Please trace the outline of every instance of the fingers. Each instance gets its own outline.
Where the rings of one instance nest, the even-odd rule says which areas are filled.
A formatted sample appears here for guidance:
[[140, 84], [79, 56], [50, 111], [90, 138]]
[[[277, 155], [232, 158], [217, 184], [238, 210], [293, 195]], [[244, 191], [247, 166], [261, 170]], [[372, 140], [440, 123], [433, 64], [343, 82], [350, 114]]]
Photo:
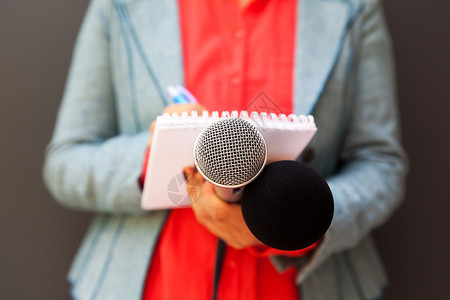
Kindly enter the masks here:
[[203, 183], [205, 181], [201, 174], [198, 172], [197, 171], [195, 167], [188, 166], [183, 169], [183, 174], [187, 182], [187, 185], [191, 186], [200, 187]]
[[153, 121], [150, 126], [150, 131], [152, 134], [153, 135], [156, 123], [157, 122]]
[[150, 126], [149, 129], [151, 133], [151, 135], [148, 143], [148, 147], [150, 148], [152, 143], [153, 135], [156, 123], [157, 122], [153, 121]]
[[252, 246], [260, 245], [261, 243], [255, 238], [253, 236], [246, 227], [231, 226], [227, 223], [219, 222], [215, 222], [209, 219], [205, 219], [201, 224], [209, 230], [212, 234], [225, 241], [226, 244], [236, 249], [243, 249]]
[[247, 247], [262, 244], [252, 234], [246, 225], [242, 215], [240, 204], [231, 204], [224, 201], [217, 196], [212, 184], [204, 180], [200, 173], [193, 167], [184, 167], [183, 172], [186, 179], [187, 190], [191, 199], [193, 211], [198, 222], [206, 228], [214, 235], [222, 239], [229, 245], [236, 249], [242, 249]]
[[195, 168], [190, 166], [186, 166], [188, 167], [183, 168], [183, 174], [187, 182], [189, 182], [190, 177], [194, 175], [195, 173]]
[[186, 186], [188, 194], [191, 200], [191, 204], [194, 205], [199, 199], [201, 195], [203, 190], [202, 185], [204, 181], [203, 177], [197, 172], [196, 171], [194, 167], [185, 167], [183, 170], [183, 174], [186, 180]]

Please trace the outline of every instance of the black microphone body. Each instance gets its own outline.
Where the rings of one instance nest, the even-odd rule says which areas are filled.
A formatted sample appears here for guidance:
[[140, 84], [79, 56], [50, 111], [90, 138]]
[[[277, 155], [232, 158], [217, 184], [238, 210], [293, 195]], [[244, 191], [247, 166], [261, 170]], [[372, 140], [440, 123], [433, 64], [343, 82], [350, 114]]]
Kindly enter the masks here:
[[255, 237], [270, 247], [282, 250], [296, 250], [305, 248], [317, 242], [327, 231], [332, 221], [334, 210], [334, 203], [332, 194], [325, 180], [311, 167], [296, 161], [279, 161], [267, 165], [256, 180], [247, 185], [243, 192], [242, 201], [242, 211], [246, 224]]

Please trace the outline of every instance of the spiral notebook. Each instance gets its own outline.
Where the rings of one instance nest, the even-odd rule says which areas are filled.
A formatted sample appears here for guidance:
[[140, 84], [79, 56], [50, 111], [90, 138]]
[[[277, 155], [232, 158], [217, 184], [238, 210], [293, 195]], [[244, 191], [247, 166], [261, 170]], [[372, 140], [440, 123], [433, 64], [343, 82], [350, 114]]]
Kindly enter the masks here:
[[209, 114], [205, 111], [202, 115], [197, 115], [195, 111], [190, 115], [184, 112], [181, 116], [167, 114], [157, 117], [152, 143], [141, 202], [141, 208], [148, 210], [154, 210], [190, 206], [190, 201], [186, 188], [186, 182], [182, 173], [183, 168], [187, 166], [194, 166], [193, 154], [195, 141], [203, 128], [222, 118], [237, 117], [244, 119], [252, 123], [262, 133], [267, 145], [267, 162], [282, 160], [295, 160], [315, 134], [317, 130], [313, 116], [297, 115], [272, 114], [241, 111], [226, 112]]

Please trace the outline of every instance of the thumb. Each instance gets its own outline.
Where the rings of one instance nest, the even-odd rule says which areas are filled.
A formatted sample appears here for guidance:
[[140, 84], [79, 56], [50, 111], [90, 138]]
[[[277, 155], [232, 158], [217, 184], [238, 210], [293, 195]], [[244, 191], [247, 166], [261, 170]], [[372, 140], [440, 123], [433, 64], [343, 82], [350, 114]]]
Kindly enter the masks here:
[[185, 167], [183, 170], [183, 174], [186, 180], [186, 186], [189, 197], [190, 196], [192, 203], [195, 203], [200, 197], [202, 189], [203, 178], [200, 173], [196, 172], [194, 168], [192, 167]]

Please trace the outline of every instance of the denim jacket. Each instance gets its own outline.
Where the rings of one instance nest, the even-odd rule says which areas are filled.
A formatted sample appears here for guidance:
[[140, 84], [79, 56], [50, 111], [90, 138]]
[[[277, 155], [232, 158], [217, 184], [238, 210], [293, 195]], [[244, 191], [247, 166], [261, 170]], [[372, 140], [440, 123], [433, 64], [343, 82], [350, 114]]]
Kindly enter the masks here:
[[[92, 0], [77, 40], [72, 63], [53, 137], [47, 149], [44, 170], [45, 183], [56, 199], [65, 206], [92, 211], [96, 214], [70, 270], [69, 279], [72, 284], [72, 294], [75, 299], [140, 299], [146, 274], [156, 242], [168, 211], [143, 211], [140, 207], [140, 190], [137, 183], [145, 150], [150, 136], [148, 126], [163, 110], [166, 104], [161, 87], [184, 80], [177, 1], [173, 0]], [[407, 169], [406, 157], [399, 140], [399, 129], [390, 43], [379, 0], [299, 0], [294, 75], [294, 113], [299, 114], [313, 114], [319, 130], [307, 149], [311, 166], [327, 179], [335, 200], [335, 212], [331, 227], [317, 250], [307, 259], [278, 256], [270, 257], [271, 261], [280, 271], [295, 264], [299, 269], [297, 279], [303, 300], [322, 299], [379, 299], [387, 279], [369, 232], [384, 222], [402, 200]]]

